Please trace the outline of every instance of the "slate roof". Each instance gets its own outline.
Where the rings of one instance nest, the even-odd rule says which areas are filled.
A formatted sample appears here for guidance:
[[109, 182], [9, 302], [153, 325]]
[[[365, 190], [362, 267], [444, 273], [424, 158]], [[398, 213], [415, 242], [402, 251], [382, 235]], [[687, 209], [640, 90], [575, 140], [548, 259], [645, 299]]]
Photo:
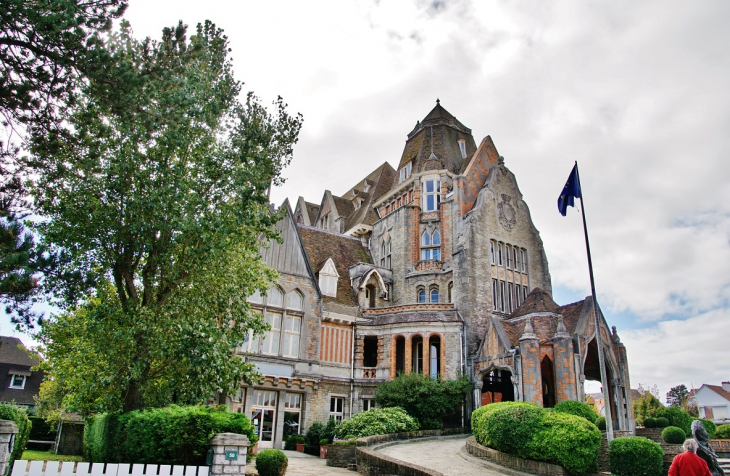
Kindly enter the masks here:
[[397, 173], [388, 162], [384, 162], [364, 179], [371, 185], [367, 193], [362, 191], [362, 180], [354, 187], [344, 194], [344, 197], [351, 197], [353, 192], [364, 198], [362, 205], [350, 215], [346, 223], [345, 230], [349, 230], [356, 225], [362, 223], [370, 225], [374, 224], [379, 218], [372, 205], [379, 198], [390, 190], [394, 184], [397, 177]]
[[523, 334], [526, 321], [525, 316], [532, 314], [543, 314], [533, 317], [532, 323], [534, 332], [541, 343], [551, 341], [556, 332], [559, 314], [563, 316], [567, 333], [572, 335], [575, 331], [583, 311], [585, 300], [580, 301], [563, 306], [558, 306], [552, 299], [549, 294], [539, 288], [534, 288], [527, 297], [521, 306], [506, 318], [502, 320], [502, 325], [512, 345], [519, 345], [519, 340]]
[[307, 216], [308, 214], [309, 222], [310, 224], [314, 224], [319, 213], [320, 208], [318, 204], [311, 203], [305, 201], [305, 205]]
[[338, 196], [332, 195], [333, 200], [339, 217], [345, 217], [345, 224], [348, 220], [352, 215], [355, 210], [354, 206], [350, 200]]
[[[456, 174], [463, 172], [477, 148], [470, 129], [465, 126], [446, 110], [438, 103], [422, 121], [417, 122], [416, 126], [409, 134], [398, 168], [399, 169], [410, 161], [413, 161], [413, 172], [438, 169], [447, 169]], [[462, 157], [458, 143], [458, 139], [464, 139], [466, 147], [466, 158]]]
[[350, 282], [348, 268], [360, 262], [373, 264], [368, 250], [362, 244], [360, 239], [334, 233], [320, 229], [299, 224], [298, 228], [305, 250], [307, 258], [317, 278], [320, 271], [328, 259], [332, 257], [339, 276], [336, 297], [323, 296], [323, 302], [336, 302], [343, 305], [356, 307], [358, 303]]
[[388, 314], [376, 315], [367, 315], [366, 318], [371, 319], [370, 322], [359, 323], [359, 325], [365, 325], [376, 326], [402, 323], [421, 322], [461, 322], [456, 310], [420, 310], [416, 311], [406, 311]]
[[730, 392], [724, 389], [721, 386], [706, 384], [704, 385], [706, 386], [727, 400], [730, 401]]
[[[23, 405], [35, 405], [34, 397], [38, 394], [44, 375], [42, 371], [30, 371], [31, 367], [37, 366], [41, 359], [39, 355], [17, 346], [22, 346], [21, 340], [14, 337], [0, 336], [0, 402], [12, 402]], [[26, 381], [23, 389], [10, 388], [12, 375], [26, 375]]]

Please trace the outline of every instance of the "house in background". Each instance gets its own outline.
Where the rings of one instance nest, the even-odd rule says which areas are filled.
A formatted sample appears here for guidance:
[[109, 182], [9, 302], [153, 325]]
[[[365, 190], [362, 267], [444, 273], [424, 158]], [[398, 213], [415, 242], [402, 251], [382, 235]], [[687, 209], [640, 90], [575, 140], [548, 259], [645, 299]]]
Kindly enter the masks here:
[[703, 384], [699, 389], [694, 392], [694, 396], [698, 409], [700, 418], [705, 418], [714, 421], [717, 425], [730, 423], [730, 382], [722, 382], [720, 386], [716, 385]]
[[35, 405], [34, 397], [38, 395], [44, 376], [42, 371], [30, 370], [41, 362], [41, 356], [25, 348], [20, 339], [14, 337], [0, 336], [0, 403], [13, 403], [22, 407], [31, 407]]

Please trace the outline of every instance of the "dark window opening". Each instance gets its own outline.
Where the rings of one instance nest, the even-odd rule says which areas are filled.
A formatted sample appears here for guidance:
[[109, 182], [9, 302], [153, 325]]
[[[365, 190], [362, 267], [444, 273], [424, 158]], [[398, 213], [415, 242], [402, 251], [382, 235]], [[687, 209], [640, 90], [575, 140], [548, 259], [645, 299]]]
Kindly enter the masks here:
[[543, 401], [543, 407], [548, 408], [554, 407], [556, 403], [555, 390], [555, 382], [553, 364], [551, 359], [547, 356], [542, 359], [541, 364], [542, 383]]
[[499, 369], [494, 369], [484, 377], [482, 391], [482, 405], [505, 401], [515, 401], [514, 387], [511, 380], [512, 375], [510, 371]]
[[364, 336], [363, 353], [363, 367], [376, 367], [378, 363], [378, 340], [377, 336]]
[[376, 294], [376, 291], [375, 286], [371, 285], [367, 285], [366, 288], [366, 293], [368, 300], [368, 304], [369, 308], [375, 308], [376, 302], [375, 298]]
[[400, 374], [405, 373], [405, 338], [400, 336], [396, 338], [396, 375]]
[[423, 337], [417, 336], [412, 338], [412, 373], [423, 373]]

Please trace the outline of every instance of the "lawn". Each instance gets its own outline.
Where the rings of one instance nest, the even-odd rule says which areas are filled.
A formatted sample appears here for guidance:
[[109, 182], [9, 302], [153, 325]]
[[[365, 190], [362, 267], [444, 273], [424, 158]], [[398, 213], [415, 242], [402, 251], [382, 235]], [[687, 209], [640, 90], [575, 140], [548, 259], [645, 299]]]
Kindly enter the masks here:
[[62, 461], [79, 462], [83, 460], [83, 456], [69, 455], [60, 455], [47, 451], [25, 450], [22, 455], [21, 459], [26, 460], [56, 461]]

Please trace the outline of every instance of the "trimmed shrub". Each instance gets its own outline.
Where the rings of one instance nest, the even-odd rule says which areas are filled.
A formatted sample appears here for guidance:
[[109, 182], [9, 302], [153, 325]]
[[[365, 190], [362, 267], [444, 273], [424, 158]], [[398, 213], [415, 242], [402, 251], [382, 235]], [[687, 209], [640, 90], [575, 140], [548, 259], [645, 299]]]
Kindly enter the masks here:
[[590, 405], [582, 402], [568, 400], [559, 403], [553, 407], [553, 412], [566, 413], [582, 417], [594, 424], [599, 416]]
[[718, 439], [730, 439], [730, 424], [726, 424], [718, 427], [717, 428], [715, 434], [715, 438]]
[[655, 419], [657, 428], [665, 428], [671, 425], [668, 419], [664, 417], [660, 417]]
[[596, 420], [596, 423], [595, 423], [597, 427], [600, 431], [606, 431], [607, 425], [606, 427], [606, 422], [605, 417], [601, 416]]
[[661, 435], [663, 440], [667, 443], [674, 444], [682, 444], [685, 440], [686, 434], [681, 428], [672, 426], [668, 426], [663, 430]]
[[708, 419], [700, 419], [704, 427], [708, 434], [710, 439], [711, 439], [715, 438], [717, 427], [713, 421]]
[[25, 448], [31, 432], [32, 424], [25, 411], [11, 404], [0, 404], [0, 419], [14, 421], [18, 428], [18, 432], [15, 438], [13, 450], [10, 456], [9, 465], [11, 469], [15, 460], [20, 459]]
[[408, 374], [399, 375], [392, 380], [380, 384], [375, 395], [375, 400], [379, 407], [400, 407], [416, 419], [421, 429], [439, 429], [443, 427], [443, 419], [454, 412], [454, 409], [460, 407], [471, 388], [471, 384], [465, 376], [455, 380], [447, 380], [433, 379], [429, 376], [416, 373]]
[[612, 475], [621, 476], [661, 476], [663, 469], [663, 451], [660, 445], [646, 438], [640, 437], [620, 437], [613, 440], [610, 445], [609, 450], [610, 467]]
[[296, 450], [296, 440], [295, 435], [290, 435], [285, 439], [284, 446], [284, 450], [289, 450], [293, 451]]
[[391, 408], [377, 408], [364, 412], [359, 413], [344, 421], [337, 427], [336, 436], [341, 439], [348, 435], [352, 435], [358, 438], [369, 436], [394, 433], [415, 431], [420, 428], [416, 419], [407, 414], [406, 411], [398, 407]]
[[651, 417], [646, 417], [648, 418], [645, 418], [643, 423], [645, 428], [656, 428], [657, 426], [657, 422], [655, 418]]
[[167, 407], [142, 411], [134, 411], [123, 415], [103, 414], [87, 420], [84, 437], [84, 447], [85, 459], [92, 462], [117, 463], [117, 462], [186, 465], [205, 465], [208, 442], [216, 433], [228, 432], [246, 435], [252, 445], [259, 441], [250, 422], [243, 414], [229, 412], [226, 407], [211, 407], [194, 406], [182, 407], [173, 405]]
[[288, 465], [288, 459], [282, 451], [275, 449], [267, 449], [258, 453], [255, 462], [256, 468], [260, 476], [284, 476]]
[[472, 413], [472, 429], [476, 440], [481, 444], [523, 458], [559, 464], [573, 474], [584, 474], [598, 471], [597, 460], [601, 436], [596, 426], [582, 417], [566, 413], [550, 411], [532, 404], [513, 402], [503, 402], [483, 406]]
[[654, 417], [658, 419], [662, 417], [668, 420], [670, 426], [675, 426], [680, 428], [687, 434], [691, 434], [691, 424], [694, 419], [686, 412], [676, 407], [669, 407], [658, 410]]
[[313, 446], [322, 445], [321, 440], [325, 439], [329, 440], [326, 444], [332, 443], [334, 438], [337, 425], [334, 418], [330, 418], [326, 425], [318, 422], [316, 422], [310, 426], [305, 436], [305, 442], [307, 446]]

